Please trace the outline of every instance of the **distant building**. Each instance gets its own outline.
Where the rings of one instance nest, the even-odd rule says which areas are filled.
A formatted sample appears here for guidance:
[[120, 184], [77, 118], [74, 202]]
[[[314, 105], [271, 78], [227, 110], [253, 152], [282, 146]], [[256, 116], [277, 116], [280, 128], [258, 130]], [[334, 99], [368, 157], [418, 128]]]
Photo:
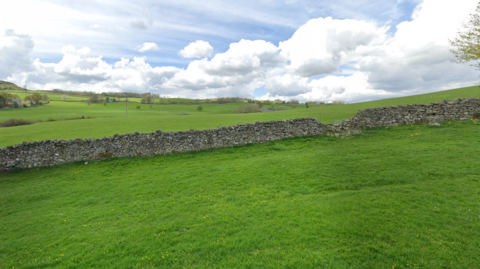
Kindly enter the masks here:
[[22, 106], [22, 100], [16, 99], [12, 99], [11, 103], [9, 104], [13, 105], [13, 103], [18, 103], [19, 106]]

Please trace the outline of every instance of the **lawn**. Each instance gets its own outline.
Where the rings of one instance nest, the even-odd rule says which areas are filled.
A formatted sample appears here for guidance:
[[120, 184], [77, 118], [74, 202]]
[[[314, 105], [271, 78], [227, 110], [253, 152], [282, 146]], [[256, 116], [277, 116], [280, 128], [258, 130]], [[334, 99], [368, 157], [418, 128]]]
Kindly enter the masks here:
[[101, 161], [72, 163], [53, 167], [12, 171], [0, 176], [0, 263], [5, 268], [262, 268], [476, 268], [480, 262], [480, 172], [478, 164], [478, 149], [480, 145], [480, 125], [474, 121], [444, 123], [439, 127], [412, 125], [366, 130], [363, 135], [344, 140], [323, 136], [288, 139], [261, 144], [151, 157], [120, 158]]
[[[203, 112], [197, 112], [198, 105], [152, 105], [151, 109], [149, 105], [136, 103], [129, 103], [128, 118], [126, 117], [125, 102], [109, 103], [105, 106], [99, 103], [88, 106], [83, 102], [75, 102], [53, 101], [47, 105], [18, 109], [0, 110], [0, 121], [15, 118], [35, 120], [43, 120], [44, 122], [31, 125], [15, 127], [0, 128], [0, 147], [14, 145], [19, 143], [51, 139], [99, 138], [118, 134], [138, 132], [152, 132], [158, 129], [165, 131], [177, 131], [193, 129], [206, 129], [234, 125], [240, 123], [252, 123], [258, 121], [268, 121], [309, 117], [320, 118], [321, 123], [331, 123], [336, 120], [346, 119], [355, 115], [359, 109], [403, 104], [428, 103], [460, 97], [480, 97], [480, 86], [470, 87], [421, 95], [342, 105], [312, 105], [308, 108], [301, 104], [294, 109], [284, 105], [274, 105], [274, 107], [289, 108], [283, 111], [243, 114], [232, 114], [233, 109], [246, 103], [210, 104], [202, 104]], [[83, 120], [62, 120], [81, 116], [94, 118]], [[49, 118], [57, 121], [51, 122], [46, 122]], [[184, 112], [191, 115], [186, 115], [178, 112]], [[140, 104], [140, 109], [135, 108]]]

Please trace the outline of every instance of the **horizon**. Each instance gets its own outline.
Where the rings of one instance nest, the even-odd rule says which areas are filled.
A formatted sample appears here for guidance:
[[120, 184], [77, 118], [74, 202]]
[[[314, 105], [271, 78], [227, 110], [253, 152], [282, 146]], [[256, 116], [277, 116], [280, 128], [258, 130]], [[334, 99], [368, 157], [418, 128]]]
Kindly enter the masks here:
[[453, 63], [453, 57], [448, 49], [448, 40], [454, 38], [461, 25], [475, 9], [477, 1], [426, 0], [350, 1], [342, 5], [328, 1], [247, 1], [240, 6], [232, 2], [209, 1], [201, 5], [184, 1], [178, 3], [145, 1], [143, 5], [127, 1], [107, 2], [89, 1], [84, 4], [29, 0], [21, 3], [11, 2], [0, 3], [0, 8], [11, 11], [0, 19], [0, 62], [0, 79], [36, 90], [51, 90], [109, 92], [149, 92], [164, 96], [194, 99], [218, 98], [227, 96], [262, 100], [337, 101], [353, 103], [429, 93], [473, 85], [479, 79], [475, 67]]

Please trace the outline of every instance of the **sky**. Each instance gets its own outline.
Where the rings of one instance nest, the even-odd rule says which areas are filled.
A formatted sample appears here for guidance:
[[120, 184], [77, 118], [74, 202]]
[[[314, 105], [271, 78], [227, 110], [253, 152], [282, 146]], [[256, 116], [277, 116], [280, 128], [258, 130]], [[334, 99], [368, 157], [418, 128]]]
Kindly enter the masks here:
[[478, 70], [468, 64], [454, 64], [448, 41], [454, 37], [475, 10], [478, 0], [256, 0], [231, 1], [221, 0], [196, 1], [192, 0], [165, 1], [161, 0], [97, 0], [68, 1], [58, 0], [24, 0], [20, 1], [0, 1], [0, 79], [12, 82], [30, 89], [107, 92], [150, 92], [164, 96], [194, 98], [237, 97], [307, 101], [344, 101], [349, 103], [426, 93], [473, 85], [477, 83], [479, 75]]

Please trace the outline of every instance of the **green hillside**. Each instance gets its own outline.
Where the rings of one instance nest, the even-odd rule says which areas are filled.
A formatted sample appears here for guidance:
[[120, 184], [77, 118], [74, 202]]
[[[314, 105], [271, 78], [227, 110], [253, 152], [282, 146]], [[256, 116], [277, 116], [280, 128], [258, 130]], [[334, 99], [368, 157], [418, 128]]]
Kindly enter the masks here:
[[367, 268], [476, 268], [480, 262], [480, 218], [478, 152], [480, 145], [480, 123], [473, 121], [444, 123], [439, 127], [418, 125], [373, 129], [351, 139], [339, 139], [322, 136], [287, 139], [269, 143], [162, 156], [126, 158], [68, 164], [53, 167], [14, 171], [0, 176], [0, 264], [5, 268]]
[[[301, 105], [294, 109], [283, 105], [273, 105], [277, 108], [282, 107], [289, 110], [264, 113], [240, 114], [232, 114], [232, 110], [236, 107], [247, 104], [244, 103], [210, 104], [200, 104], [204, 107], [202, 112], [196, 111], [197, 105], [155, 105], [151, 108], [147, 105], [141, 105], [137, 103], [130, 103], [127, 119], [125, 110], [126, 102], [109, 103], [105, 106], [99, 103], [88, 105], [84, 102], [69, 102], [61, 101], [60, 95], [48, 94], [52, 102], [46, 105], [21, 109], [0, 110], [0, 121], [15, 118], [34, 120], [43, 120], [44, 122], [31, 125], [5, 128], [0, 128], [0, 146], [4, 147], [28, 141], [52, 139], [99, 138], [116, 134], [139, 132], [152, 132], [158, 129], [165, 131], [177, 131], [193, 129], [206, 129], [234, 125], [240, 123], [252, 123], [258, 121], [265, 121], [291, 119], [305, 117], [320, 117], [321, 122], [326, 123], [349, 118], [355, 115], [359, 109], [403, 104], [428, 103], [460, 97], [480, 97], [480, 87], [476, 86], [427, 94], [344, 105], [311, 105], [308, 109]], [[83, 117], [95, 117], [88, 120], [71, 120], [63, 121], [62, 119]], [[86, 98], [77, 96], [77, 100]], [[141, 109], [136, 109], [136, 105], [140, 105]], [[45, 122], [50, 119], [57, 121]], [[178, 113], [172, 112], [184, 112], [190, 114]], [[18, 96], [23, 94], [17, 91]]]

